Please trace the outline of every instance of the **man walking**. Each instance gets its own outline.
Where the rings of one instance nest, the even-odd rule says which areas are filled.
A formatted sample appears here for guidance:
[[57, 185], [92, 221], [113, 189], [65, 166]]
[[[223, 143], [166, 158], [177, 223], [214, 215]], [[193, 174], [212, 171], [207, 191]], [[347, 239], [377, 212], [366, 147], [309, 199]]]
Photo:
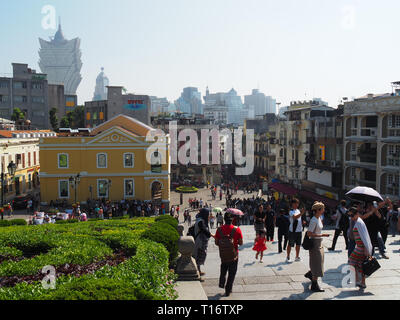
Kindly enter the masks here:
[[[278, 228], [278, 252], [281, 253], [287, 248], [288, 238], [289, 232], [290, 220], [285, 209], [281, 209], [278, 217], [276, 221], [276, 224]], [[284, 236], [284, 242], [283, 251], [282, 248], [282, 242]]]
[[301, 211], [298, 208], [300, 203], [298, 199], [294, 198], [291, 202], [291, 210], [289, 214], [290, 218], [289, 235], [289, 245], [287, 248], [287, 257], [286, 261], [290, 263], [290, 258], [291, 248], [296, 245], [296, 256], [295, 261], [301, 261], [299, 256], [302, 239], [302, 218], [301, 218], [304, 214], [305, 210], [303, 207]]
[[[231, 212], [226, 212], [224, 218], [225, 224], [218, 228], [215, 237], [215, 243], [219, 248], [221, 263], [219, 285], [220, 288], [225, 289], [225, 296], [229, 296], [231, 294], [235, 277], [237, 272], [238, 264], [238, 257], [239, 251], [238, 247], [243, 244], [243, 237], [242, 232], [239, 227], [233, 226], [232, 222], [233, 218]], [[226, 275], [228, 272], [228, 278], [226, 282]]]
[[349, 218], [347, 214], [346, 204], [346, 200], [342, 200], [336, 212], [336, 224], [334, 238], [332, 243], [332, 247], [327, 250], [332, 251], [334, 251], [336, 246], [337, 240], [341, 233], [342, 232], [343, 232], [343, 236], [345, 240], [346, 248], [347, 251], [348, 249], [348, 243], [347, 232], [349, 225]]
[[267, 235], [267, 241], [269, 241], [273, 242], [274, 238], [274, 233], [275, 229], [276, 219], [275, 211], [273, 211], [270, 203], [267, 203], [266, 208], [266, 217], [265, 224]]

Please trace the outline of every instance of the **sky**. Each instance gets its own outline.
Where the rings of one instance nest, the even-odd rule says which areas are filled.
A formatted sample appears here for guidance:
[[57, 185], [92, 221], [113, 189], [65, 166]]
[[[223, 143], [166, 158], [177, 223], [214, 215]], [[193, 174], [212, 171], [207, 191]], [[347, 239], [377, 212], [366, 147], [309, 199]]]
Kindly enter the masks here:
[[11, 62], [26, 63], [39, 72], [39, 37], [47, 40], [56, 33], [56, 29], [48, 29], [49, 15], [44, 9], [47, 5], [54, 8], [57, 21], [60, 15], [64, 36], [68, 39], [80, 37], [83, 66], [81, 72], [83, 78], [77, 93], [80, 104], [92, 100], [96, 78], [103, 66], [111, 84], [124, 86], [129, 92], [165, 97], [172, 101], [179, 97], [184, 87], [195, 86], [204, 96], [207, 85], [211, 92], [227, 92], [233, 87], [242, 97], [256, 88], [273, 97], [284, 106], [294, 101], [319, 97], [335, 108], [342, 97], [358, 97], [366, 94], [391, 92], [391, 82], [400, 80], [400, 44], [398, 33], [400, 29], [400, 0], [232, 0], [65, 0], [1, 0], [0, 5], [0, 75], [12, 73]]

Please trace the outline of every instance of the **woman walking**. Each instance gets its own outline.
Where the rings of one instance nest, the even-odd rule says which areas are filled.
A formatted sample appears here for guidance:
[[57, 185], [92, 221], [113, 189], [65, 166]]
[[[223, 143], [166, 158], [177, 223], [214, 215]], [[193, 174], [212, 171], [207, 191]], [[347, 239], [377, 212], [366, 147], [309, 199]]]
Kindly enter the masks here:
[[324, 248], [322, 244], [323, 237], [329, 237], [329, 234], [322, 234], [323, 225], [321, 217], [323, 214], [325, 209], [325, 205], [321, 202], [315, 202], [312, 207], [313, 217], [310, 221], [308, 229], [307, 234], [312, 241], [313, 245], [309, 251], [310, 267], [310, 271], [304, 276], [312, 280], [311, 291], [316, 292], [325, 292], [318, 286], [318, 277], [323, 277], [324, 273]]
[[[365, 275], [362, 269], [362, 263], [372, 255], [372, 251], [373, 249], [370, 237], [366, 226], [364, 222], [360, 217], [357, 208], [350, 208], [350, 214], [351, 220], [355, 222], [354, 228], [352, 229], [354, 236], [356, 246], [349, 258], [348, 263], [355, 268], [356, 272], [356, 285], [362, 289], [366, 289], [365, 279]], [[359, 282], [361, 274], [361, 282]]]
[[195, 245], [194, 252], [193, 256], [196, 261], [200, 275], [201, 276], [205, 275], [205, 273], [201, 271], [201, 265], [204, 265], [207, 256], [207, 252], [208, 244], [210, 237], [214, 237], [216, 235], [212, 235], [209, 230], [209, 210], [205, 208], [202, 208], [197, 216], [197, 219], [195, 225]]

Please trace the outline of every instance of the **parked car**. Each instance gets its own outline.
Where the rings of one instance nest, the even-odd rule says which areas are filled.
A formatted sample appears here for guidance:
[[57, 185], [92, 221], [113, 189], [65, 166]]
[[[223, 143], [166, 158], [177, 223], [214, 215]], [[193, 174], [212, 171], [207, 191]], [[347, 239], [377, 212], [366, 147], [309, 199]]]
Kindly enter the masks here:
[[26, 209], [27, 205], [27, 203], [29, 200], [33, 200], [33, 196], [28, 194], [29, 195], [23, 195], [15, 197], [12, 202], [12, 206], [13, 210], [24, 209]]

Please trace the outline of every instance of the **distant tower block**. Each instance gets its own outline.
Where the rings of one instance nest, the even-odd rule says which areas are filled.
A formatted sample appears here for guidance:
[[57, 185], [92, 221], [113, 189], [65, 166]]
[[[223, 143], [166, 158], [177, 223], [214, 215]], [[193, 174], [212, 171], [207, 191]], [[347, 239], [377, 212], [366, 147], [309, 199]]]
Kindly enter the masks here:
[[65, 40], [60, 23], [58, 29], [54, 37], [50, 38], [51, 41], [46, 41], [40, 38], [39, 37], [40, 47], [39, 56], [40, 58], [39, 63], [42, 73], [47, 74], [48, 84], [64, 84], [64, 91], [66, 95], [76, 95], [77, 89], [82, 79], [80, 72], [82, 67], [80, 44], [80, 39], [76, 38], [72, 40]]
[[102, 66], [100, 74], [97, 76], [96, 81], [96, 85], [93, 100], [91, 101], [96, 101], [107, 100], [107, 86], [109, 86], [109, 80], [105, 74], [104, 73], [104, 69]]

